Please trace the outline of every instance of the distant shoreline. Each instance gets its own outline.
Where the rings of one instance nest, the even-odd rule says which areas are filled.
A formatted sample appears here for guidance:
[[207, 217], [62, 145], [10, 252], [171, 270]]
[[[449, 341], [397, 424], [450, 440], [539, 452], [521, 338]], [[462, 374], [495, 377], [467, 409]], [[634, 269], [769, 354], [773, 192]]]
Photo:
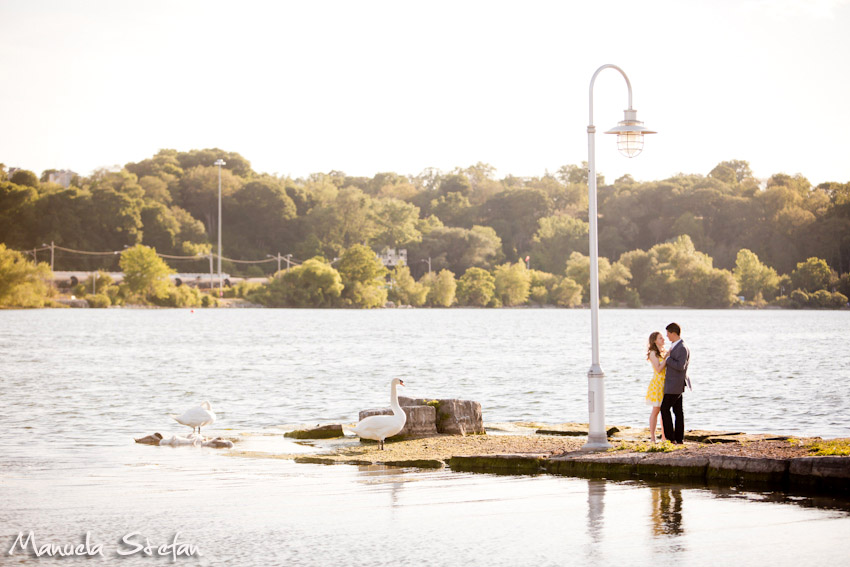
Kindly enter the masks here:
[[[715, 307], [707, 308], [687, 306], [661, 305], [649, 305], [638, 307], [614, 306], [599, 306], [603, 310], [705, 310], [736, 310], [759, 311], [773, 310], [778, 311], [850, 311], [850, 305], [839, 308], [823, 308], [803, 307], [797, 308], [768, 305], [761, 307], [742, 305], [726, 307]], [[225, 309], [241, 308], [260, 309], [321, 309], [362, 310], [354, 307], [268, 307], [239, 298], [224, 298], [219, 300], [222, 304], [217, 307], [169, 307], [139, 304], [130, 304], [118, 306], [109, 306], [104, 309]], [[548, 305], [528, 305], [493, 307], [460, 306], [442, 307], [417, 307], [406, 305], [395, 306], [391, 305], [376, 309], [422, 309], [426, 310], [437, 309], [508, 310], [527, 309], [586, 310], [591, 309], [587, 304], [575, 307], [565, 307]], [[85, 299], [60, 298], [53, 301], [71, 308], [91, 308]], [[48, 306], [35, 309], [52, 309], [57, 307]]]

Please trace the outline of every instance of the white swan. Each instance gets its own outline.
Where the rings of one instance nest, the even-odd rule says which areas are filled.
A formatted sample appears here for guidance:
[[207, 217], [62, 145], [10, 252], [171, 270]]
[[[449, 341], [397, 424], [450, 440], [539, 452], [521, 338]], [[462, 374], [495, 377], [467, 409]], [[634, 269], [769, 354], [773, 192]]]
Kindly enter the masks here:
[[216, 416], [212, 411], [209, 401], [205, 401], [198, 406], [189, 409], [179, 416], [172, 416], [178, 423], [192, 427], [194, 432], [196, 427], [200, 435], [200, 427], [213, 424], [216, 420]]
[[398, 434], [403, 428], [406, 422], [406, 415], [398, 403], [397, 388], [398, 385], [404, 386], [403, 380], [395, 377], [391, 382], [391, 407], [394, 415], [376, 415], [367, 417], [360, 421], [355, 427], [351, 429], [358, 437], [378, 441], [380, 444], [380, 449], [384, 450], [384, 440], [388, 437]]
[[226, 440], [219, 437], [212, 439], [207, 439], [193, 433], [186, 437], [174, 436], [174, 435], [169, 438], [164, 438], [160, 439], [158, 444], [161, 446], [170, 446], [174, 447], [191, 445], [197, 447], [226, 448], [233, 448], [233, 444], [230, 440]]

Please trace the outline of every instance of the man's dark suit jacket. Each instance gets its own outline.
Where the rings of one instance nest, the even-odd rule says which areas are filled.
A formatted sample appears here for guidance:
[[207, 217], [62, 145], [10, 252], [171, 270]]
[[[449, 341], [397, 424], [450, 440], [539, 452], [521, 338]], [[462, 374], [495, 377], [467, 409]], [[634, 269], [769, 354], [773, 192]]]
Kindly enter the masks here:
[[666, 373], [664, 389], [664, 394], [683, 394], [685, 387], [690, 353], [684, 341], [680, 341], [671, 351], [668, 356], [666, 366]]

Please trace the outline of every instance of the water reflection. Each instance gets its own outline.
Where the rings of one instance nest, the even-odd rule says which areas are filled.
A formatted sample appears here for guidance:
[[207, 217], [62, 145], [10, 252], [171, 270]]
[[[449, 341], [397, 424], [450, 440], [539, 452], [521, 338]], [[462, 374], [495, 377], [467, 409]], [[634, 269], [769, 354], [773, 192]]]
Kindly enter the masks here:
[[588, 492], [587, 501], [587, 527], [588, 543], [585, 548], [585, 554], [587, 558], [595, 560], [601, 560], [604, 556], [604, 546], [603, 548], [605, 521], [605, 501], [606, 481], [597, 479], [587, 480], [587, 488]]
[[395, 514], [396, 510], [399, 505], [399, 499], [405, 485], [415, 479], [415, 473], [404, 474], [402, 469], [380, 465], [362, 465], [357, 467], [361, 478], [359, 482], [363, 484], [372, 485], [381, 485], [384, 489], [389, 486], [388, 494], [389, 496], [389, 507], [392, 518], [395, 519]]
[[588, 481], [588, 510], [587, 514], [588, 524], [588, 532], [591, 542], [600, 544], [603, 538], [604, 519], [604, 502], [606, 486], [606, 481], [595, 479]]
[[652, 487], [651, 491], [652, 511], [651, 516], [653, 533], [656, 537], [665, 536], [676, 536], [683, 535], [684, 531], [682, 525], [682, 490], [678, 488]]

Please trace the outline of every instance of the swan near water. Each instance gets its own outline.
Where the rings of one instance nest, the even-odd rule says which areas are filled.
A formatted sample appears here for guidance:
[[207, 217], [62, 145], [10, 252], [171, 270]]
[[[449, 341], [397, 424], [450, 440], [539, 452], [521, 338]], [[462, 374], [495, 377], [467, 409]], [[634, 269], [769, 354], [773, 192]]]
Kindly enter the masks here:
[[369, 416], [360, 421], [355, 427], [351, 429], [358, 437], [378, 441], [380, 444], [380, 450], [384, 450], [384, 443], [385, 439], [399, 433], [403, 428], [406, 422], [407, 417], [404, 411], [400, 406], [398, 401], [397, 388], [398, 385], [404, 386], [404, 382], [399, 378], [394, 378], [391, 382], [391, 408], [394, 415], [381, 415]]
[[216, 420], [216, 416], [213, 412], [209, 401], [205, 401], [198, 406], [186, 410], [182, 415], [172, 417], [180, 424], [192, 427], [194, 434], [196, 427], [200, 435], [200, 427], [213, 424]]
[[199, 435], [192, 433], [188, 437], [172, 436], [169, 438], [161, 438], [158, 444], [161, 446], [170, 446], [174, 447], [191, 445], [197, 447], [228, 448], [232, 448], [233, 444], [231, 441], [218, 437], [211, 439], [207, 439]]

